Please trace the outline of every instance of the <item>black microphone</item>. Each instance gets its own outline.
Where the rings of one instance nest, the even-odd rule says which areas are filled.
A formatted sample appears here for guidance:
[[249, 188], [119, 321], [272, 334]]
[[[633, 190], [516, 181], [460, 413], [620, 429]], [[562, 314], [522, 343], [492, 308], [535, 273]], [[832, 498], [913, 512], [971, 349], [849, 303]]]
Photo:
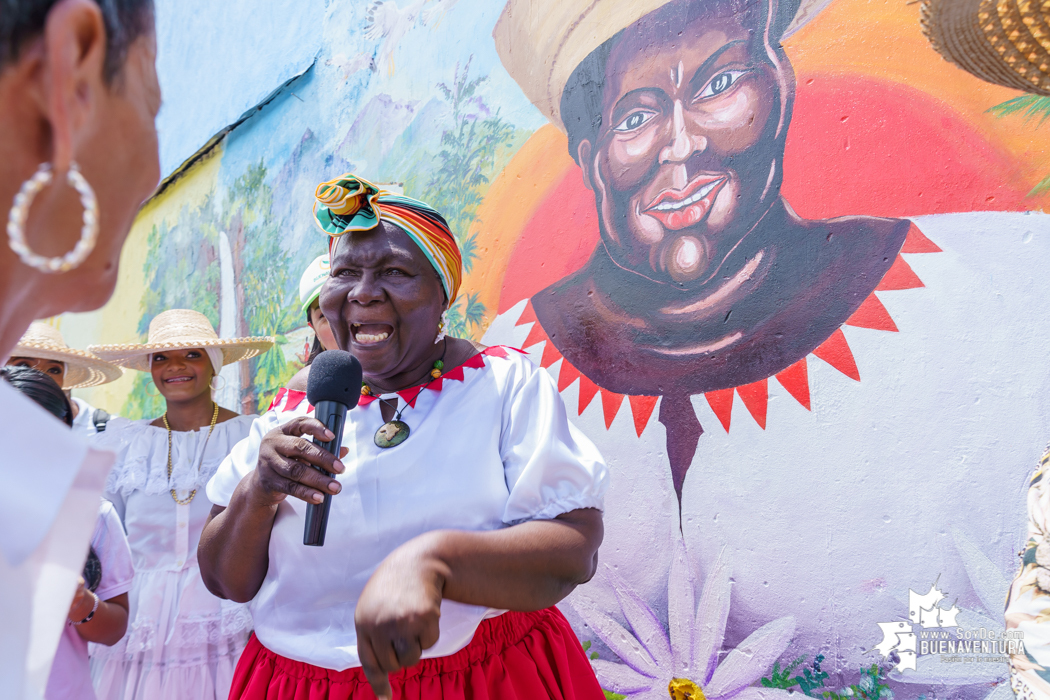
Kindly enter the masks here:
[[[358, 360], [348, 352], [341, 350], [327, 350], [318, 354], [311, 365], [308, 379], [307, 400], [314, 408], [316, 417], [334, 436], [330, 442], [322, 442], [315, 438], [315, 444], [339, 458], [344, 425], [347, 411], [357, 405], [361, 395], [362, 377], [362, 368]], [[319, 504], [308, 504], [307, 508], [304, 535], [304, 545], [323, 546], [329, 516], [332, 494], [325, 493], [323, 502]], [[318, 467], [314, 467], [329, 477], [336, 476]]]

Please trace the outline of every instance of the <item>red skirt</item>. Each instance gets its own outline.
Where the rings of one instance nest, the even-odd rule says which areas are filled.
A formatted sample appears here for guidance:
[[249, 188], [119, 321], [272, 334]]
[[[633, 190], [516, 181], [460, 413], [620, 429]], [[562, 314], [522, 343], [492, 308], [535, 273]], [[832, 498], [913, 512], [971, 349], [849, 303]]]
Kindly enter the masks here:
[[[604, 695], [576, 636], [560, 611], [553, 607], [535, 612], [509, 612], [482, 622], [470, 643], [463, 649], [449, 656], [423, 660], [414, 667], [396, 672], [390, 676], [394, 700], [605, 700]], [[253, 634], [237, 665], [229, 699], [234, 700], [376, 700], [360, 667], [335, 671], [288, 659], [274, 653], [262, 645]]]

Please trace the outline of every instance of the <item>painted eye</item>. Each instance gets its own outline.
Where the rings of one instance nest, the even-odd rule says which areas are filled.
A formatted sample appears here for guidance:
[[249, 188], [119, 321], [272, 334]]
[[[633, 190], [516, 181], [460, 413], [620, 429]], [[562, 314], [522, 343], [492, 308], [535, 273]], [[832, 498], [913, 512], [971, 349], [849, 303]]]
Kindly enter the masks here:
[[620, 122], [613, 130], [623, 132], [631, 131], [640, 127], [652, 119], [655, 113], [647, 111], [636, 111], [631, 113]]
[[744, 75], [749, 71], [731, 70], [726, 71], [714, 76], [698, 95], [699, 98], [703, 98], [715, 96], [726, 91], [734, 85]]

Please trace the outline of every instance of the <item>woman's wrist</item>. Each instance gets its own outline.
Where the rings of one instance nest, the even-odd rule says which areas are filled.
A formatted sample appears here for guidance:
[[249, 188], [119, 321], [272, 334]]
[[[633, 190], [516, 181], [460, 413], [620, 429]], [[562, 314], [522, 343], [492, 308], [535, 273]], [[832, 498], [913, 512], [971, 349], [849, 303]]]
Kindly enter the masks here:
[[[92, 604], [90, 608], [83, 616], [78, 616], [81, 611], [78, 611], [73, 615], [68, 618], [73, 625], [79, 625], [88, 622], [94, 617], [101, 603], [101, 599], [92, 591], [88, 590], [86, 591], [90, 598], [85, 598], [83, 602]], [[88, 608], [85, 604], [84, 609]]]
[[231, 500], [231, 506], [234, 500], [238, 498], [239, 491], [244, 504], [250, 511], [266, 511], [275, 512], [279, 502], [283, 500], [284, 494], [274, 494], [263, 486], [257, 471], [253, 471], [247, 479], [243, 479], [236, 489]]
[[413, 567], [419, 571], [423, 578], [429, 581], [439, 590], [443, 591], [446, 583], [451, 576], [452, 572], [447, 559], [444, 555], [450, 532], [438, 530], [426, 533], [411, 540], [395, 550], [392, 556], [411, 560]]

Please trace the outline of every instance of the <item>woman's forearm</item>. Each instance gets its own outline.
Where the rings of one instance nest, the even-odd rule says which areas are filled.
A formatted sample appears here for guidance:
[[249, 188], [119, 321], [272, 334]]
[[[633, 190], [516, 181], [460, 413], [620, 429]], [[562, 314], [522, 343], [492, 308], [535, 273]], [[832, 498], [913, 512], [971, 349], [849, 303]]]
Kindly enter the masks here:
[[395, 552], [391, 556], [421, 557], [442, 579], [442, 597], [467, 604], [521, 611], [538, 610], [555, 604], [567, 596], [576, 586], [589, 580], [596, 570], [598, 549], [603, 537], [602, 513], [594, 509], [581, 509], [564, 514], [553, 520], [531, 521], [500, 530], [483, 532], [437, 531], [420, 536]]
[[124, 593], [105, 601], [101, 601], [91, 620], [77, 625], [75, 628], [80, 637], [87, 641], [109, 646], [116, 644], [126, 633], [128, 621], [128, 594]]
[[203, 580], [210, 591], [217, 596], [238, 602], [247, 602], [254, 598], [262, 584], [268, 568], [268, 551], [270, 535], [277, 510], [277, 504], [262, 504], [252, 498], [252, 491], [248, 486], [249, 476], [235, 490], [228, 508], [214, 507], [202, 534], [198, 548], [198, 560]]

